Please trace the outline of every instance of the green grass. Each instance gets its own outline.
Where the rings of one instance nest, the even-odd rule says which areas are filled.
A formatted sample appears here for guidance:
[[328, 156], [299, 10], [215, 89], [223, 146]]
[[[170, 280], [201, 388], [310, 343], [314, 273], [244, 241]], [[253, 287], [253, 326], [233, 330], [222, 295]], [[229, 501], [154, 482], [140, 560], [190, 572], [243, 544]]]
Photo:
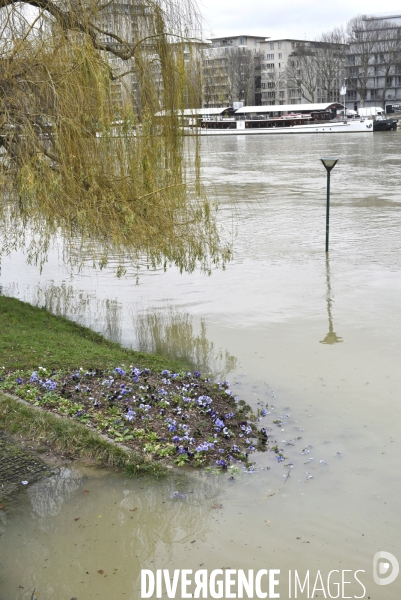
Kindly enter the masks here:
[[[126, 349], [115, 343], [109, 341], [97, 333], [64, 318], [53, 315], [45, 309], [35, 307], [16, 299], [0, 295], [0, 366], [9, 371], [19, 369], [35, 369], [40, 366], [57, 369], [88, 368], [106, 369], [124, 364], [148, 368], [155, 371], [160, 371], [167, 368], [173, 371], [187, 370], [189, 365], [156, 355], [142, 353]], [[100, 464], [125, 469], [132, 473], [150, 473], [158, 475], [164, 472], [164, 466], [132, 452], [127, 452], [105, 440], [99, 435], [83, 426], [70, 420], [56, 417], [50, 413], [33, 409], [23, 405], [3, 395], [0, 395], [0, 426], [11, 433], [20, 435], [27, 439], [36, 440], [46, 443], [57, 452], [70, 453], [81, 458], [89, 458], [97, 460]]]
[[121, 469], [132, 474], [149, 474], [159, 476], [165, 473], [164, 467], [160, 464], [109, 442], [94, 432], [89, 430], [84, 426], [71, 420], [58, 417], [48, 412], [27, 406], [10, 397], [0, 393], [0, 426], [13, 435], [44, 444], [59, 453], [66, 454], [83, 459], [94, 459], [101, 465]]
[[0, 295], [0, 367], [4, 366], [8, 370], [35, 368], [42, 366], [49, 368], [104, 368], [117, 366], [123, 363], [146, 367], [152, 370], [162, 370], [166, 368], [175, 371], [188, 369], [189, 365], [160, 356], [128, 350], [115, 343], [109, 341], [97, 333], [62, 317], [52, 315], [47, 310], [29, 305], [16, 299]]

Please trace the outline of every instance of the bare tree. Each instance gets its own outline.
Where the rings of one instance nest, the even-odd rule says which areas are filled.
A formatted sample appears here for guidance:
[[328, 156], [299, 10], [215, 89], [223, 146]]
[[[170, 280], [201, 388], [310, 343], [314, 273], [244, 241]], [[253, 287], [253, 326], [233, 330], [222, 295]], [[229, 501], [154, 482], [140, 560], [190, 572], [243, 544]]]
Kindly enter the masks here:
[[374, 74], [374, 69], [373, 62], [374, 56], [379, 50], [380, 44], [381, 26], [379, 26], [374, 21], [368, 20], [362, 16], [358, 16], [350, 21], [347, 25], [348, 42], [350, 46], [348, 62], [348, 77], [353, 87], [359, 95], [360, 99], [361, 107], [363, 107], [366, 99], [367, 91], [369, 88], [369, 81]]
[[278, 104], [280, 96], [280, 91], [284, 90], [287, 84], [286, 71], [282, 69], [275, 68], [268, 71], [264, 85], [265, 87], [262, 93], [262, 98], [274, 104]]
[[317, 85], [317, 64], [314, 52], [310, 45], [302, 43], [298, 45], [290, 57], [287, 65], [286, 72], [287, 84], [291, 94], [291, 89], [295, 89], [305, 101], [313, 104]]
[[339, 98], [339, 91], [345, 74], [347, 51], [348, 47], [345, 41], [345, 32], [341, 29], [337, 28], [330, 32], [323, 34], [314, 45], [313, 51], [316, 62], [316, 67], [317, 85], [321, 90], [321, 98], [328, 102], [336, 102]]
[[199, 30], [199, 16], [191, 0], [26, 0], [0, 0], [0, 182], [3, 192], [0, 204], [0, 228], [4, 231], [2, 250], [6, 252], [24, 244], [25, 233], [30, 240], [29, 257], [41, 260], [52, 240], [63, 239], [69, 254], [83, 260], [90, 256], [96, 264], [106, 264], [109, 254], [118, 255], [136, 264], [142, 259], [153, 265], [173, 262], [182, 270], [190, 270], [200, 263], [205, 268], [227, 256], [226, 248], [221, 245], [212, 208], [197, 184], [197, 152], [185, 159], [178, 115], [188, 101], [188, 78], [182, 41], [189, 41]]
[[226, 48], [225, 57], [225, 68], [227, 75], [227, 95], [230, 103], [237, 101], [244, 101], [246, 105], [253, 101], [255, 82], [254, 54], [247, 48], [241, 47]]
[[387, 21], [381, 22], [380, 33], [380, 37], [378, 41], [376, 54], [378, 66], [377, 67], [377, 75], [381, 76], [383, 80], [381, 104], [385, 108], [386, 97], [387, 91], [391, 85], [396, 67], [401, 63], [401, 28]]
[[204, 51], [202, 69], [202, 84], [203, 104], [207, 107], [225, 106], [231, 102], [231, 83], [229, 82], [226, 67], [226, 60], [223, 49], [219, 48], [208, 48]]

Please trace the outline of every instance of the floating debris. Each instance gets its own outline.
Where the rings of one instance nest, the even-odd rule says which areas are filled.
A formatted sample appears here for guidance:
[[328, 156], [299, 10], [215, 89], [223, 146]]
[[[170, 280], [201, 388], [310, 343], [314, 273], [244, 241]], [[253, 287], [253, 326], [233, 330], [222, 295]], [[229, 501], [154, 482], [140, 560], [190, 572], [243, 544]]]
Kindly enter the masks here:
[[173, 499], [182, 499], [186, 498], [186, 495], [178, 492], [179, 491], [174, 491], [171, 497]]

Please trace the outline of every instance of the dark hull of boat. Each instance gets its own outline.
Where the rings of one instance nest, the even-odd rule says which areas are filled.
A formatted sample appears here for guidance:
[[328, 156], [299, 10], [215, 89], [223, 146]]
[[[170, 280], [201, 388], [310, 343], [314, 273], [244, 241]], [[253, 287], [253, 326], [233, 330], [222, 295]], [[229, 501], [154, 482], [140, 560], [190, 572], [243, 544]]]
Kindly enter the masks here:
[[373, 131], [388, 131], [393, 130], [394, 132], [397, 128], [397, 124], [398, 125], [397, 121], [392, 119], [387, 119], [383, 120], [375, 120], [373, 123]]

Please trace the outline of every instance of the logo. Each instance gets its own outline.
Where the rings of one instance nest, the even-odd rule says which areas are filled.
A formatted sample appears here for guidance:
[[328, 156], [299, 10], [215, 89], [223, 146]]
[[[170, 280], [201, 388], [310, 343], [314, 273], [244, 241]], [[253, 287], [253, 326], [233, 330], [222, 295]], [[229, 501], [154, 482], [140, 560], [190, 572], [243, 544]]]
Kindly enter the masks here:
[[374, 582], [379, 585], [388, 585], [395, 581], [399, 573], [399, 563], [395, 556], [388, 552], [380, 551], [375, 554], [373, 561], [373, 574]]

